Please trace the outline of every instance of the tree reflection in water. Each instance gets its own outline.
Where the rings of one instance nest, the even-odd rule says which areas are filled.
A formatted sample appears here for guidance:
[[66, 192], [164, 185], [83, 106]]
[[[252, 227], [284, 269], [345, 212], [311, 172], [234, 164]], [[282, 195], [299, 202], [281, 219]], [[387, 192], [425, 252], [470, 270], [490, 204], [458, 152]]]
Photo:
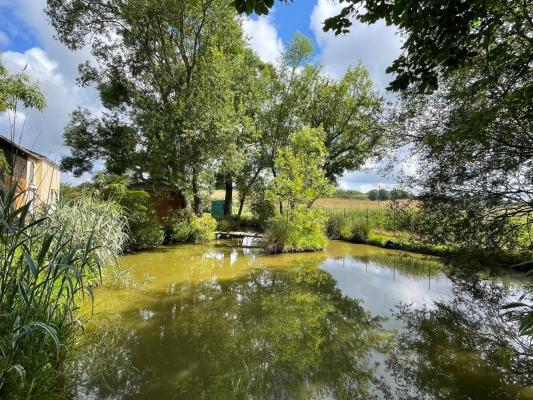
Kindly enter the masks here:
[[499, 307], [513, 295], [511, 288], [491, 281], [485, 281], [470, 275], [452, 274], [453, 290], [451, 300], [438, 302], [428, 307], [416, 308], [406, 305], [398, 306], [393, 316], [403, 322], [405, 330], [399, 334], [393, 352], [387, 363], [398, 387], [394, 397], [400, 399], [533, 399], [533, 350], [531, 338], [517, 336], [517, 327], [502, 316]]
[[170, 287], [168, 292], [149, 297], [144, 310], [130, 310], [113, 321], [102, 320], [88, 332], [88, 342], [82, 346], [71, 369], [77, 385], [77, 395], [82, 398], [241, 399], [307, 399], [311, 398], [366, 399], [387, 397], [387, 388], [376, 376], [375, 352], [386, 352], [392, 335], [381, 327], [382, 319], [371, 315], [355, 300], [343, 296], [332, 277], [312, 264], [280, 271], [257, 269], [244, 278], [222, 281], [214, 279], [201, 283], [187, 283]]

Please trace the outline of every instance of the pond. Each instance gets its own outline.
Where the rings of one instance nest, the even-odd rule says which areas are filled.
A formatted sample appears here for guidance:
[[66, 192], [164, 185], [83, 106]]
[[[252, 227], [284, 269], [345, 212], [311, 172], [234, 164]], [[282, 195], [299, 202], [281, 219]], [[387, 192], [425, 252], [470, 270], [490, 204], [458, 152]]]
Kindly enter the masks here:
[[509, 280], [481, 279], [476, 275], [445, 272], [437, 260], [403, 252], [335, 241], [331, 241], [323, 252], [307, 254], [265, 255], [229, 241], [218, 241], [207, 244], [174, 246], [123, 257], [121, 263], [131, 268], [139, 281], [150, 277], [143, 288], [122, 289], [96, 288], [93, 315], [67, 369], [75, 388], [72, 398], [89, 399], [484, 399], [533, 399], [531, 343], [515, 334], [516, 328], [501, 317], [498, 307], [520, 291], [520, 284]]

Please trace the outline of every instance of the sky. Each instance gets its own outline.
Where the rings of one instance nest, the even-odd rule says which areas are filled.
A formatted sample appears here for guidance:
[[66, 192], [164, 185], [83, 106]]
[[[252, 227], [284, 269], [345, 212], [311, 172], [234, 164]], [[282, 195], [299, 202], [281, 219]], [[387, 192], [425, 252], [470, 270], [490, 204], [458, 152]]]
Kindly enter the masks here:
[[[69, 119], [69, 114], [80, 105], [97, 113], [102, 109], [96, 91], [91, 88], [81, 88], [76, 85], [77, 68], [80, 63], [93, 59], [88, 49], [73, 52], [54, 39], [54, 30], [49, 24], [43, 11], [47, 0], [0, 0], [0, 51], [3, 64], [12, 72], [25, 71], [33, 81], [39, 84], [48, 101], [48, 107], [42, 112], [31, 110], [20, 110], [17, 115], [16, 134], [25, 146], [41, 153], [56, 161], [69, 154], [69, 150], [63, 143], [63, 130]], [[349, 66], [361, 61], [368, 69], [378, 91], [386, 96], [385, 88], [392, 77], [384, 71], [400, 53], [401, 39], [394, 29], [380, 22], [370, 26], [354, 21], [350, 34], [341, 36], [323, 32], [322, 27], [324, 19], [337, 13], [341, 8], [337, 1], [327, 0], [297, 0], [288, 4], [277, 3], [269, 16], [245, 18], [241, 24], [250, 45], [264, 61], [275, 63], [295, 32], [301, 32], [310, 38], [314, 46], [314, 61], [322, 65], [325, 73], [334, 78], [340, 78]], [[393, 175], [383, 176], [368, 165], [365, 171], [354, 171], [346, 173], [339, 181], [339, 187], [366, 191], [378, 187], [392, 188], [396, 180]], [[9, 134], [10, 120], [5, 113], [0, 115], [0, 133]], [[87, 175], [78, 180], [67, 174], [63, 174], [63, 180], [74, 183], [89, 179]]]

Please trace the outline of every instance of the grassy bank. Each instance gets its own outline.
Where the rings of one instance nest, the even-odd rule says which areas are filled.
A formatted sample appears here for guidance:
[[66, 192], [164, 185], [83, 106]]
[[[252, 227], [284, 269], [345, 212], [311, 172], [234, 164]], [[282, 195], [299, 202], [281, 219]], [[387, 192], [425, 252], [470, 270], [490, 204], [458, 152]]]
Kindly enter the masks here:
[[[390, 203], [384, 203], [379, 207], [366, 207], [365, 201], [359, 201], [362, 206], [347, 208], [326, 208], [328, 219], [328, 236], [333, 239], [338, 239], [358, 243], [362, 243], [380, 247], [442, 257], [445, 262], [461, 264], [465, 266], [470, 265], [492, 267], [509, 267], [530, 259], [527, 254], [514, 253], [503, 250], [467, 249], [454, 246], [428, 243], [418, 234], [416, 223], [416, 209], [403, 209], [400, 213], [392, 207]], [[366, 203], [374, 203], [367, 200]]]

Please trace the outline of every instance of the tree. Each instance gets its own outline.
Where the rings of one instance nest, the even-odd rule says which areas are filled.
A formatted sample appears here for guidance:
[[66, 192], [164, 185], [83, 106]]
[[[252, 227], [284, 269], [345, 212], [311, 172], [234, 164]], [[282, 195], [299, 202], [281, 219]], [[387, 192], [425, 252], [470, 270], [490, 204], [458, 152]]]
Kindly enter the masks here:
[[410, 93], [406, 94], [399, 120], [398, 132], [399, 144], [409, 145], [418, 156], [420, 173], [413, 180], [412, 184], [418, 186], [423, 206], [421, 210], [427, 217], [428, 236], [438, 226], [444, 230], [441, 240], [467, 246], [477, 246], [485, 248], [530, 251], [532, 245], [529, 236], [531, 216], [533, 209], [532, 165], [533, 155], [532, 122], [533, 108], [530, 99], [525, 94], [531, 84], [517, 77], [514, 71], [500, 71], [500, 80], [487, 87], [479, 86], [476, 80], [485, 70], [485, 64], [481, 61], [447, 79], [438, 91], [429, 96], [420, 96]]
[[[49, 0], [47, 12], [60, 40], [74, 50], [90, 43], [98, 65], [94, 67], [87, 64], [80, 66], [80, 84], [97, 86], [103, 103], [110, 112], [108, 117], [129, 128], [122, 131], [124, 135], [112, 134], [92, 146], [90, 154], [104, 159], [111, 166], [111, 156], [109, 152], [125, 135], [134, 152], [125, 156], [131, 168], [137, 172], [137, 177], [192, 193], [195, 212], [202, 213], [202, 191], [208, 187], [205, 170], [214, 166], [215, 150], [225, 144], [235, 125], [232, 86], [232, 64], [235, 56], [241, 52], [244, 46], [241, 29], [232, 12], [223, 0], [179, 0], [146, 2], [142, 0], [127, 0], [67, 1]], [[84, 150], [81, 146], [74, 151], [74, 159], [67, 160], [66, 166], [80, 173], [91, 168], [93, 164], [83, 157]], [[80, 129], [76, 141], [82, 144], [89, 140], [88, 130]], [[107, 125], [104, 120], [92, 127]], [[82, 157], [76, 158], [76, 150], [81, 151]]]
[[265, 159], [272, 174], [276, 175], [274, 163], [277, 149], [286, 145], [291, 133], [305, 126], [324, 130], [325, 135], [324, 140], [328, 151], [325, 166], [326, 176], [333, 182], [346, 171], [359, 168], [369, 158], [380, 155], [380, 149], [385, 137], [386, 124], [382, 116], [383, 108], [383, 99], [375, 92], [367, 70], [360, 64], [349, 69], [339, 81], [324, 76], [320, 66], [309, 63], [313, 50], [311, 42], [303, 34], [296, 34], [282, 57], [282, 61], [269, 88], [267, 100], [260, 121], [265, 137], [263, 141]]
[[[346, 5], [336, 16], [326, 19], [324, 26], [325, 31], [333, 30], [337, 35], [349, 32], [354, 17], [361, 22], [371, 24], [383, 20], [389, 25], [396, 25], [405, 39], [403, 47], [404, 52], [386, 71], [397, 75], [388, 88], [395, 90], [403, 90], [410, 86], [416, 86], [420, 92], [431, 92], [437, 88], [439, 79], [444, 78], [452, 72], [469, 65], [473, 60], [482, 57], [487, 67], [488, 78], [493, 77], [494, 67], [505, 69], [527, 70], [531, 56], [533, 20], [531, 16], [531, 2], [527, 0], [449, 0], [444, 1], [438, 0], [339, 0]], [[233, 3], [239, 12], [265, 14], [275, 3], [271, 0], [238, 0]]]
[[336, 80], [323, 76], [319, 76], [314, 84], [313, 93], [309, 101], [309, 105], [302, 110], [301, 118], [303, 123], [315, 128], [323, 128], [325, 135], [325, 144], [328, 150], [326, 161], [324, 166], [326, 175], [331, 182], [335, 182], [344, 172], [359, 169], [366, 160], [374, 156], [379, 157], [384, 144], [385, 133], [387, 128], [383, 116], [383, 99], [374, 90], [367, 69], [359, 63], [354, 67], [350, 67], [340, 80]]
[[46, 106], [46, 100], [37, 85], [30, 83], [28, 76], [23, 72], [15, 74], [10, 74], [2, 64], [0, 59], [0, 112], [16, 112], [19, 104], [26, 108], [33, 108], [42, 111]]
[[293, 209], [297, 206], [311, 207], [315, 200], [332, 192], [333, 188], [324, 174], [324, 167], [326, 156], [326, 148], [324, 144], [324, 134], [320, 129], [302, 128], [291, 136], [290, 145], [279, 149], [275, 162], [275, 167], [278, 174], [272, 181], [269, 190], [269, 195], [272, 199]]
[[309, 63], [314, 50], [309, 39], [300, 33], [296, 33], [281, 57], [280, 66], [276, 68], [275, 73], [267, 87], [266, 100], [258, 117], [259, 128], [263, 133], [263, 139], [261, 143], [265, 166], [275, 178], [277, 172], [275, 165], [278, 149], [288, 144], [291, 134], [296, 130], [304, 126], [300, 117], [308, 106], [312, 93], [313, 84], [319, 76], [319, 68]]
[[233, 197], [233, 188], [235, 183], [239, 192], [239, 211], [237, 215], [241, 215], [244, 203], [247, 196], [263, 168], [260, 146], [262, 135], [255, 121], [266, 98], [266, 84], [269, 80], [272, 72], [272, 67], [262, 62], [256, 54], [249, 48], [244, 48], [242, 52], [234, 59], [232, 81], [232, 85], [235, 123], [230, 132], [230, 136], [221, 150], [219, 175], [223, 177], [224, 186], [226, 191], [224, 210], [224, 215], [230, 215], [232, 211]]
[[[10, 131], [11, 140], [14, 141], [16, 133], [16, 115], [20, 105], [26, 108], [32, 108], [41, 111], [46, 107], [46, 101], [44, 96], [38, 86], [30, 82], [28, 76], [23, 72], [15, 74], [10, 73], [3, 65], [0, 58], [0, 112], [7, 112], [10, 118], [12, 118], [10, 125], [11, 133]], [[13, 163], [12, 157], [0, 151], [0, 182], [4, 183], [6, 177], [11, 176], [12, 163]]]

